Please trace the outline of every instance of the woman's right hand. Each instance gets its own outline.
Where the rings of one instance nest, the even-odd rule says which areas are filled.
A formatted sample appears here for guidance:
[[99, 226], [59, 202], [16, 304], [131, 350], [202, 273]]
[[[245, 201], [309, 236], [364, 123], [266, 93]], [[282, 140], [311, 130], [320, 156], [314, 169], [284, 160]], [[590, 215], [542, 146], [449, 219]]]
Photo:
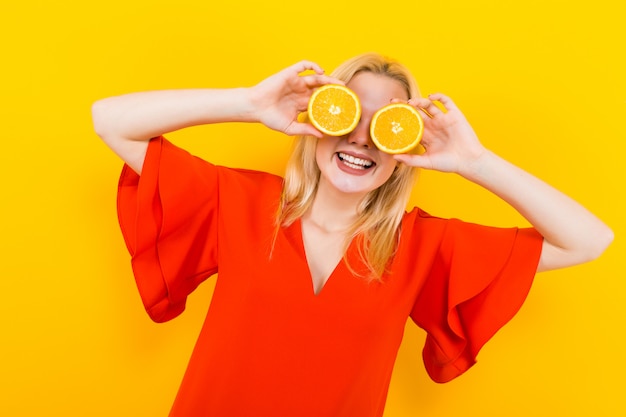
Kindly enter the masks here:
[[[250, 100], [256, 112], [255, 119], [269, 128], [282, 132], [288, 135], [310, 135], [321, 138], [323, 134], [310, 124], [298, 122], [298, 114], [307, 111], [308, 102], [313, 92], [316, 88], [326, 84], [345, 84], [340, 80], [324, 75], [324, 70], [316, 63], [309, 61], [301, 61], [269, 77], [250, 89]], [[313, 71], [313, 74], [301, 74], [306, 71]]]
[[[185, 89], [141, 92], [106, 98], [98, 101], [91, 107], [95, 131], [113, 151], [137, 173], [141, 172], [148, 145], [150, 139], [173, 131], [196, 125], [227, 122], [259, 122], [272, 129], [291, 135], [310, 135], [321, 137], [321, 133], [309, 124], [298, 122], [298, 115], [307, 109], [309, 99], [315, 88], [328, 83], [342, 83], [341, 81], [324, 75], [322, 69], [315, 63], [303, 61], [281, 71], [250, 88], [212, 89]], [[314, 73], [301, 75], [306, 70]]]

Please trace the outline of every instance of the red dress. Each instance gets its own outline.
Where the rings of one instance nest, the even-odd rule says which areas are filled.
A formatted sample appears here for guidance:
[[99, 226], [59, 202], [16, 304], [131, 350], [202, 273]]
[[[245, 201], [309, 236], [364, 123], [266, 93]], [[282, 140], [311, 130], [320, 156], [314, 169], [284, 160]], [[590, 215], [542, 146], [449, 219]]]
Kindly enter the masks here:
[[[279, 229], [272, 249], [275, 228], [274, 221], [283, 179], [266, 173], [217, 167], [192, 155], [159, 137], [150, 143], [141, 177], [125, 166], [119, 184], [118, 211], [121, 228], [132, 259], [132, 267], [145, 308], [153, 321], [168, 321], [184, 311], [186, 298], [202, 281], [219, 272], [210, 307], [170, 415], [176, 417], [314, 416], [381, 417], [394, 363], [408, 317], [428, 333], [422, 356], [428, 373], [436, 382], [447, 382], [473, 366], [478, 351], [488, 339], [518, 311], [528, 292], [539, 260], [542, 238], [534, 229], [494, 228], [433, 217], [416, 208], [403, 218], [401, 240], [389, 274], [380, 283], [353, 276], [343, 261], [339, 263], [320, 293], [315, 296], [305, 256], [300, 222]], [[352, 265], [359, 266], [355, 246], [347, 252]]]

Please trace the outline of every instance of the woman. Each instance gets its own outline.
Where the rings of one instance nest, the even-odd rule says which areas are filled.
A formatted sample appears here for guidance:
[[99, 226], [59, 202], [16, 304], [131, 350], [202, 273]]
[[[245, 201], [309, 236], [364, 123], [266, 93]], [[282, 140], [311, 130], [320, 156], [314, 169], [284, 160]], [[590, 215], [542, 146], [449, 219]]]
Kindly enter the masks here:
[[[183, 312], [186, 298], [204, 279], [220, 271], [210, 308], [170, 416], [382, 416], [394, 361], [408, 317], [428, 332], [422, 358], [432, 379], [444, 383], [472, 367], [479, 349], [520, 308], [536, 272], [565, 267], [597, 258], [613, 240], [612, 231], [576, 202], [484, 148], [453, 101], [440, 93], [421, 99], [412, 76], [402, 65], [375, 54], [365, 54], [347, 61], [328, 77], [316, 63], [302, 61], [249, 88], [144, 92], [105, 99], [93, 104], [95, 131], [125, 163], [119, 187], [118, 215], [144, 305], [154, 321], [166, 321]], [[217, 167], [172, 145], [161, 135], [190, 126], [232, 121], [261, 123], [272, 129], [298, 137], [284, 179], [265, 173]], [[418, 209], [405, 212], [416, 168], [453, 172], [493, 192], [517, 209], [534, 227], [501, 229], [434, 217]], [[409, 102], [425, 115], [424, 153], [392, 156], [377, 150], [369, 135], [369, 124], [375, 111], [392, 101]], [[298, 119], [314, 89], [329, 82], [345, 84], [358, 94], [364, 112], [356, 129], [344, 137], [325, 137], [311, 125]]]

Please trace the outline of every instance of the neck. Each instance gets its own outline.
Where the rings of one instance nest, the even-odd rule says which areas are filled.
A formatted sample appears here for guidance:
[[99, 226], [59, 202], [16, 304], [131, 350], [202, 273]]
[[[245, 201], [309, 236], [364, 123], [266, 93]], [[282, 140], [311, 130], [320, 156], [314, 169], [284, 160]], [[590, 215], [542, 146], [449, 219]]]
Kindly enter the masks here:
[[312, 204], [303, 217], [303, 220], [311, 222], [320, 228], [328, 232], [345, 232], [353, 225], [358, 216], [358, 207], [364, 196], [360, 194], [356, 194], [344, 193], [332, 187], [325, 186], [323, 179], [320, 183]]

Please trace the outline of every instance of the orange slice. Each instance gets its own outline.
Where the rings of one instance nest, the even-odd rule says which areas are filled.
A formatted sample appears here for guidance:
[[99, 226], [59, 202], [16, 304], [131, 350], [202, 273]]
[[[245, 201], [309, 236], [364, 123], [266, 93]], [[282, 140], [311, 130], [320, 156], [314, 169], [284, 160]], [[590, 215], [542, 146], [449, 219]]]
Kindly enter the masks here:
[[378, 148], [384, 152], [391, 154], [396, 154], [407, 153], [418, 145], [423, 135], [424, 125], [422, 117], [414, 107], [404, 103], [392, 103], [378, 110], [373, 117], [370, 126], [370, 134], [373, 141]]
[[341, 136], [349, 133], [356, 128], [361, 116], [361, 107], [360, 102], [356, 94], [351, 90], [345, 86], [334, 84], [327, 84], [315, 90], [310, 99], [308, 105], [308, 114], [310, 122], [319, 130], [327, 135], [336, 136]]

